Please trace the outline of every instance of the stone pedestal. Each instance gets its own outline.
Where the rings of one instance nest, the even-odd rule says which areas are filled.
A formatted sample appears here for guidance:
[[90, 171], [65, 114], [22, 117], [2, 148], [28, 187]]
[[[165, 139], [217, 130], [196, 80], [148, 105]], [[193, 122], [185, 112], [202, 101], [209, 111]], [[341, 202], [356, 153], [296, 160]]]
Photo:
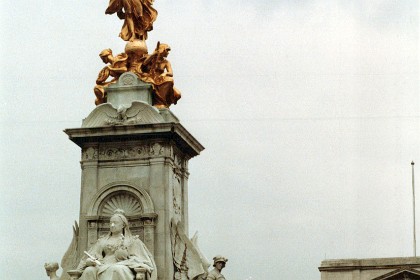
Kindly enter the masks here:
[[152, 89], [152, 85], [145, 83], [138, 79], [134, 73], [129, 72], [122, 74], [117, 84], [111, 84], [106, 90], [108, 103], [112, 104], [113, 106], [117, 108], [122, 105], [129, 107], [133, 101], [142, 101], [149, 105], [152, 105], [152, 98], [150, 93]]
[[[158, 271], [158, 280], [173, 280], [174, 272], [171, 246], [170, 225], [172, 217], [184, 223], [186, 234], [188, 230], [188, 161], [201, 152], [204, 148], [179, 122], [169, 109], [159, 110], [147, 104], [151, 97], [151, 90], [136, 79], [122, 77], [112, 89], [108, 99], [109, 103], [98, 106], [83, 122], [82, 128], [69, 129], [65, 130], [71, 140], [82, 148], [81, 165], [82, 170], [78, 246], [78, 258], [102, 235], [109, 231], [109, 218], [115, 209], [120, 208], [124, 210], [129, 221], [132, 233], [140, 237], [154, 256]], [[117, 93], [118, 97], [112, 97], [112, 93]]]

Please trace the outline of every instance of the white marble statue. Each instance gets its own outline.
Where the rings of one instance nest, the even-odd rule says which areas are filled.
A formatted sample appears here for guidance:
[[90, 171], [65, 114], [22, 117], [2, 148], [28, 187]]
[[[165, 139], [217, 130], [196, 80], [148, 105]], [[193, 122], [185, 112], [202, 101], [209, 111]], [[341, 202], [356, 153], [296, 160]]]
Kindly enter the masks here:
[[59, 278], [56, 273], [56, 272], [59, 268], [59, 267], [58, 263], [54, 262], [52, 263], [45, 263], [44, 267], [46, 271], [48, 277], [49, 275], [50, 279], [51, 280], [58, 280]]
[[99, 239], [87, 253], [90, 257], [83, 259], [80, 263], [78, 269], [83, 271], [80, 280], [134, 280], [134, 274], [133, 270], [136, 268], [144, 268], [147, 270], [146, 277], [147, 280], [156, 280], [157, 276], [156, 265], [151, 254], [142, 241], [136, 236], [132, 236], [128, 226], [128, 222], [122, 210], [116, 210], [114, 215], [110, 218], [110, 231], [106, 236]]
[[210, 264], [200, 250], [197, 243], [197, 232], [191, 240], [188, 237], [185, 233], [186, 232], [181, 222], [175, 219], [171, 219], [171, 236], [173, 259], [175, 270], [174, 280], [181, 280], [187, 279], [196, 280], [202, 280], [206, 279], [208, 268]]
[[213, 258], [214, 262], [213, 266], [214, 268], [214, 269], [210, 271], [207, 277], [207, 280], [226, 280], [226, 279], [221, 272], [222, 270], [225, 266], [228, 259], [222, 256], [218, 255]]

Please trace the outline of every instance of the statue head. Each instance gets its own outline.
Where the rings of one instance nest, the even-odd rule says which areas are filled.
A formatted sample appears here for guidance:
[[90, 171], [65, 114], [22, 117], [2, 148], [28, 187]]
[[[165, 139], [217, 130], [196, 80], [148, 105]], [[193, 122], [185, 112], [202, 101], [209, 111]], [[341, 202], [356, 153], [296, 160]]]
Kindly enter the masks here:
[[169, 52], [171, 49], [169, 45], [167, 44], [162, 43], [158, 42], [157, 46], [156, 51], [164, 57], [167, 57], [169, 53]]
[[59, 268], [59, 266], [57, 262], [53, 262], [51, 263], [45, 263], [44, 266], [45, 269], [48, 277], [49, 275], [50, 277], [51, 273], [55, 273]]
[[112, 50], [108, 48], [109, 49], [104, 49], [99, 55], [102, 60], [104, 63], [108, 63], [109, 62], [108, 57], [110, 54], [112, 57]]
[[123, 210], [121, 209], [116, 209], [114, 212], [113, 216], [111, 216], [110, 221], [110, 234], [112, 235], [113, 232], [117, 232], [121, 230], [123, 235], [127, 235], [125, 234], [129, 233], [129, 228], [128, 221]]
[[214, 267], [215, 267], [220, 270], [225, 267], [226, 263], [228, 260], [228, 259], [220, 255], [218, 255], [213, 258], [214, 263], [213, 266]]

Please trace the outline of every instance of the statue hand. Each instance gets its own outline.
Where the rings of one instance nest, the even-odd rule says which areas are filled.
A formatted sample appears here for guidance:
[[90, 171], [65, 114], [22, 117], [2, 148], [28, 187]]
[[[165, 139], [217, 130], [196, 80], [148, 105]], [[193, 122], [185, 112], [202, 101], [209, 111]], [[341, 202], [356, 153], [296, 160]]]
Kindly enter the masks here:
[[118, 260], [116, 261], [120, 261], [128, 259], [129, 255], [127, 250], [125, 249], [117, 249], [114, 254], [116, 259]]
[[96, 265], [95, 261], [90, 258], [87, 258], [86, 261], [86, 266], [96, 266]]

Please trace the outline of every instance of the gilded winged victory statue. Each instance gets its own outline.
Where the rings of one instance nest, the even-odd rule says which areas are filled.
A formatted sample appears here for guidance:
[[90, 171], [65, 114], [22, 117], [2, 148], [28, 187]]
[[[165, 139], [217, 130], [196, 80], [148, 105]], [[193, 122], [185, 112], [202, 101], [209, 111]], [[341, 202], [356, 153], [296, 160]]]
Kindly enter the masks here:
[[135, 39], [146, 40], [147, 38], [147, 33], [153, 29], [153, 24], [157, 17], [157, 12], [152, 6], [154, 0], [110, 0], [109, 5], [105, 12], [107, 14], [112, 14], [116, 13], [119, 18], [125, 20], [121, 30], [120, 36], [123, 40], [127, 41], [131, 41]]

